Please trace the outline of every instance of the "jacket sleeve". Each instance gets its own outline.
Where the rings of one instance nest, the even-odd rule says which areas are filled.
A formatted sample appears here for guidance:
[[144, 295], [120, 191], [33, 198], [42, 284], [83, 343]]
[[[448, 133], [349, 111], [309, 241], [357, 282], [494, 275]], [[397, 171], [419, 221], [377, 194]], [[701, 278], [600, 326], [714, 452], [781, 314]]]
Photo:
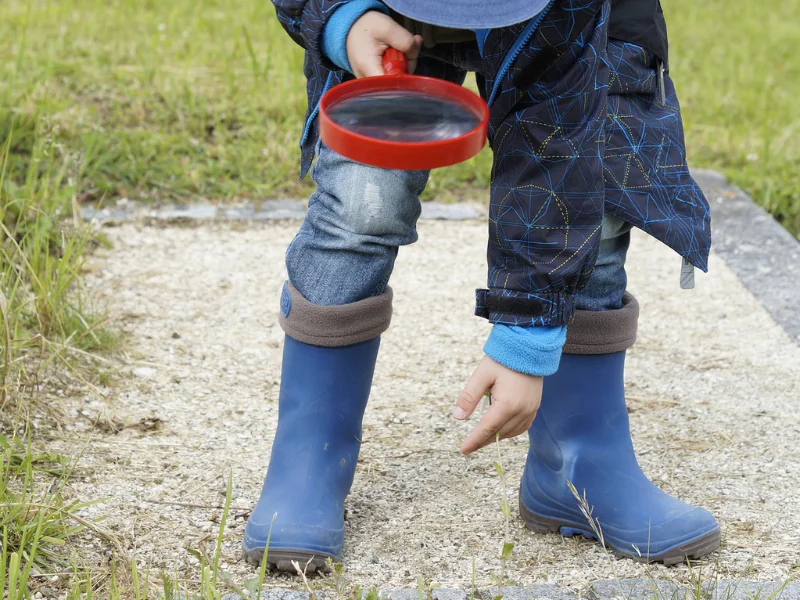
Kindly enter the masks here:
[[336, 9], [345, 4], [349, 0], [273, 0], [280, 23], [294, 41], [308, 52], [312, 59], [329, 70], [334, 71], [340, 69], [324, 55], [322, 48], [324, 27]]
[[[496, 324], [553, 327], [567, 325], [574, 315], [574, 294], [586, 286], [597, 258], [604, 207], [604, 129], [609, 67], [605, 64], [608, 6], [601, 1], [558, 0], [543, 19], [535, 36], [522, 48], [512, 68], [486, 81], [487, 91], [497, 89], [490, 113], [490, 140], [494, 155], [489, 223], [488, 264], [488, 288], [476, 291], [476, 313]], [[509, 46], [493, 30], [486, 42], [487, 48]]]

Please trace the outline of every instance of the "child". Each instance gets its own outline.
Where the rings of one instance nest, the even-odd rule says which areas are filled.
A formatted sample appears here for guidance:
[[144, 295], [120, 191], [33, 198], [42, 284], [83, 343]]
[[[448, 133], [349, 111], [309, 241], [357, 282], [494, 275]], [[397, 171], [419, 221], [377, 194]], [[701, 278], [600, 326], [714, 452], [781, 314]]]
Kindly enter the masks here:
[[294, 559], [315, 571], [329, 558], [340, 560], [344, 535], [343, 504], [352, 483], [360, 445], [362, 419], [369, 393], [381, 334], [389, 326], [393, 296], [388, 283], [399, 246], [414, 243], [427, 172], [382, 170], [351, 162], [317, 142], [316, 107], [323, 92], [345, 79], [382, 74], [381, 55], [390, 46], [406, 53], [417, 73], [461, 83], [471, 69], [491, 110], [489, 139], [494, 155], [491, 197], [488, 289], [478, 290], [476, 313], [494, 323], [483, 358], [458, 399], [453, 417], [468, 419], [487, 389], [492, 391], [493, 404], [460, 448], [467, 455], [495, 440], [529, 432], [531, 443], [520, 491], [520, 513], [532, 531], [592, 535], [566, 482], [585, 494], [603, 528], [606, 543], [621, 554], [672, 564], [709, 553], [720, 545], [720, 528], [710, 513], [670, 497], [645, 478], [633, 453], [623, 389], [624, 352], [635, 340], [639, 305], [626, 290], [625, 257], [634, 224], [668, 244], [690, 263], [705, 270], [710, 242], [708, 204], [687, 171], [678, 102], [666, 71], [666, 30], [657, 0], [617, 0], [611, 9], [605, 0], [457, 0], [436, 3], [417, 0], [274, 0], [279, 18], [291, 37], [305, 49], [310, 113], [301, 139], [303, 176], [317, 153], [312, 175], [318, 187], [310, 199], [306, 218], [286, 254], [289, 279], [282, 292], [280, 322], [286, 333], [277, 431], [263, 492], [247, 524], [243, 546], [247, 560], [260, 562], [272, 523], [268, 562], [288, 571]]

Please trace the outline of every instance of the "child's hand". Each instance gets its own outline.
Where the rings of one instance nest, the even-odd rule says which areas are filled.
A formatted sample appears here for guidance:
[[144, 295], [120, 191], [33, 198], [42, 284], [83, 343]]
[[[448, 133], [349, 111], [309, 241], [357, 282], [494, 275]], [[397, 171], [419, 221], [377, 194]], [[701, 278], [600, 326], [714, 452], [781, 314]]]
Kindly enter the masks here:
[[346, 42], [347, 56], [354, 74], [357, 78], [383, 75], [382, 56], [390, 46], [406, 54], [409, 64], [409, 74], [414, 72], [422, 43], [422, 37], [418, 35], [413, 35], [387, 15], [378, 11], [368, 11], [357, 20], [350, 29]]
[[461, 445], [460, 452], [466, 455], [478, 450], [495, 441], [497, 432], [504, 439], [523, 434], [530, 428], [540, 405], [542, 392], [542, 377], [531, 376], [511, 370], [485, 355], [459, 397], [453, 414], [456, 419], [463, 420], [469, 417], [478, 405], [487, 390], [491, 390], [492, 404], [477, 426]]

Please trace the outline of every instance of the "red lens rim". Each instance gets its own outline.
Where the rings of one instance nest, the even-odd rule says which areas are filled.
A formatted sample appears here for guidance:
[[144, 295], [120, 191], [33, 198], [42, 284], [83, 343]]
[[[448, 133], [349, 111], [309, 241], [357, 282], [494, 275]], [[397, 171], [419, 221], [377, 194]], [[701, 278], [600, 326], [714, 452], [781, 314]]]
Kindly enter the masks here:
[[[426, 170], [460, 163], [478, 154], [486, 143], [489, 113], [486, 103], [474, 93], [456, 84], [434, 78], [410, 75], [392, 75], [357, 79], [335, 86], [324, 95], [320, 103], [319, 122], [321, 139], [329, 148], [354, 161], [381, 168], [410, 170]], [[365, 94], [385, 91], [409, 91], [422, 93], [458, 103], [474, 114], [479, 120], [480, 124], [470, 132], [456, 138], [426, 142], [401, 142], [376, 139], [349, 131], [334, 122], [329, 116], [329, 110], [342, 101]]]

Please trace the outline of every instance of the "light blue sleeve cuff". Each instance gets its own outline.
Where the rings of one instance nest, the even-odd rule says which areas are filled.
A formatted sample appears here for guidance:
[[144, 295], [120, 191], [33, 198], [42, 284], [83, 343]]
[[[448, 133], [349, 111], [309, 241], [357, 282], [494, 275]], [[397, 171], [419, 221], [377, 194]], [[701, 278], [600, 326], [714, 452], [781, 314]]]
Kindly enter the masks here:
[[536, 376], [552, 375], [558, 368], [563, 346], [566, 340], [567, 327], [524, 327], [495, 324], [489, 337], [484, 347], [485, 354], [497, 362], [515, 371]]
[[377, 10], [389, 15], [389, 9], [381, 2], [377, 0], [350, 0], [336, 9], [324, 27], [322, 41], [322, 50], [326, 57], [338, 67], [352, 73], [351, 66], [348, 59], [346, 44], [348, 33], [355, 22], [365, 13], [370, 10]]

